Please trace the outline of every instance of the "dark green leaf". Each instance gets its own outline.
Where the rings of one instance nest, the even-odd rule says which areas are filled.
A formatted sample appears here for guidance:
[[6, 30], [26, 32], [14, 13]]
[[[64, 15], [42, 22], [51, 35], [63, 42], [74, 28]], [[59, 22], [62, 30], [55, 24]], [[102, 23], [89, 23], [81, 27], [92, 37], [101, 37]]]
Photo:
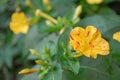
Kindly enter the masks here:
[[66, 63], [67, 67], [66, 68], [70, 69], [74, 74], [78, 74], [80, 66], [79, 61], [77, 60], [67, 60], [67, 65]]
[[69, 44], [68, 45], [69, 41], [69, 35], [72, 28], [73, 27], [68, 27], [59, 37], [58, 41], [57, 45], [58, 43], [58, 51], [60, 54], [63, 53], [63, 45], [64, 45], [68, 46]]
[[47, 75], [42, 79], [45, 80], [62, 80], [62, 69], [60, 64], [56, 65], [53, 69], [49, 71]]
[[38, 74], [36, 73], [32, 73], [34, 74], [30, 74], [25, 76], [20, 80], [41, 80], [38, 78]]
[[0, 57], [3, 62], [10, 68], [12, 67], [12, 62], [13, 58], [15, 55], [17, 50], [16, 49], [11, 47], [12, 46], [6, 46], [6, 48], [4, 48], [4, 49], [0, 51]]

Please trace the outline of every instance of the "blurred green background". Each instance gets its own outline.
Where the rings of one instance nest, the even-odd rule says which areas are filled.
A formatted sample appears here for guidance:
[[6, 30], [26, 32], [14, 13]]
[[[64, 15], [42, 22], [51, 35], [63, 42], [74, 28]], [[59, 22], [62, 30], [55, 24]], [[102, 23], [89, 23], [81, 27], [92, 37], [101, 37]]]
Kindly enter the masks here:
[[[37, 8], [42, 10], [53, 17], [56, 18], [59, 16], [64, 17], [69, 21], [74, 12], [76, 7], [80, 4], [83, 6], [82, 12], [80, 16], [80, 21], [72, 27], [79, 26], [85, 27], [88, 25], [93, 25], [97, 27], [102, 33], [104, 38], [108, 40], [110, 44], [110, 54], [107, 56], [99, 56], [96, 60], [89, 58], [84, 57], [79, 58], [80, 64], [80, 65], [84, 66], [88, 66], [92, 68], [93, 68], [93, 70], [88, 68], [81, 68], [79, 69], [79, 73], [77, 75], [68, 70], [63, 71], [63, 79], [61, 80], [120, 80], [120, 43], [112, 39], [112, 34], [115, 32], [120, 31], [120, 0], [103, 0], [102, 4], [94, 5], [90, 5], [84, 0], [50, 0], [50, 5], [52, 6], [52, 10], [48, 11], [46, 7], [42, 2], [42, 0], [31, 0], [31, 1], [35, 8], [31, 8], [26, 4], [25, 0], [0, 0], [0, 80], [39, 80], [37, 77], [37, 73], [24, 76], [18, 75], [18, 72], [25, 67], [31, 67], [35, 64], [33, 60], [37, 59], [31, 55], [29, 51], [30, 48], [33, 48], [40, 52], [42, 52], [42, 48], [45, 46], [50, 46], [51, 50], [57, 49], [55, 45], [54, 47], [54, 43], [61, 37], [56, 35], [58, 30], [60, 29], [53, 29], [47, 26], [45, 22], [45, 19], [41, 18], [35, 16], [35, 12]], [[28, 17], [33, 19], [37, 19], [37, 22], [32, 25], [26, 35], [22, 34], [15, 35], [10, 29], [9, 27], [9, 23], [11, 19], [11, 15], [16, 11], [16, 7], [17, 7], [19, 6], [21, 11], [25, 13]], [[95, 70], [97, 70], [103, 72], [103, 73], [100, 73]], [[110, 75], [105, 75], [104, 73], [106, 73]]]

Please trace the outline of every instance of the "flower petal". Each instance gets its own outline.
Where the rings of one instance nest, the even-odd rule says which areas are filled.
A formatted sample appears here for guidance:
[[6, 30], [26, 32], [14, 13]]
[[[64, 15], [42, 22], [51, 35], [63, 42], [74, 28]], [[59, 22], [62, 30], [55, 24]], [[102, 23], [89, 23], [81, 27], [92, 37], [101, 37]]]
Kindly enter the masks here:
[[92, 53], [94, 53], [102, 55], [108, 55], [109, 53], [109, 44], [106, 40], [102, 38], [98, 45], [94, 46], [93, 50], [92, 48]]
[[70, 33], [70, 45], [73, 46], [75, 50], [80, 50], [81, 48], [81, 51], [84, 45], [84, 29], [80, 27], [77, 27], [73, 29]]
[[75, 58], [79, 57], [83, 55], [81, 52], [79, 52], [74, 55]]
[[97, 28], [96, 28], [93, 26], [87, 26], [85, 30], [85, 37], [88, 42], [90, 42], [94, 40], [98, 37], [101, 37], [101, 35]]
[[120, 43], [120, 31], [113, 34], [113, 39], [119, 41]]

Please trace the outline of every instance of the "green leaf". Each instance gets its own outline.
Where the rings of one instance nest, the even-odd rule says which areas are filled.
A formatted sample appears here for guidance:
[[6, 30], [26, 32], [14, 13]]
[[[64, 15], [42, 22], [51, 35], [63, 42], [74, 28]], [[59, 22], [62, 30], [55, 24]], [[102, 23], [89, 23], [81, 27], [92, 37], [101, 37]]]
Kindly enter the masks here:
[[85, 27], [89, 25], [91, 25], [95, 26], [103, 33], [105, 33], [112, 29], [112, 28], [117, 27], [120, 25], [119, 22], [120, 24], [120, 16], [116, 15], [93, 15], [95, 16], [87, 17], [82, 20], [81, 21], [79, 24], [80, 26]]
[[29, 31], [25, 37], [24, 38], [23, 46], [24, 44], [23, 49], [23, 54], [24, 52], [23, 56], [27, 56], [26, 55], [29, 51], [30, 48], [32, 48], [38, 44], [39, 44], [39, 40], [41, 37], [38, 32], [37, 26], [32, 26], [34, 27], [31, 27]]
[[1, 58], [0, 60], [0, 70], [2, 68], [3, 64], [3, 62]]
[[120, 43], [119, 42], [114, 40], [110, 40], [111, 53], [112, 57], [111, 58], [113, 59], [114, 63], [118, 65], [119, 67], [120, 65]]
[[31, 74], [27, 75], [20, 79], [23, 80], [41, 80], [38, 78], [38, 74], [36, 73]]
[[46, 76], [42, 79], [45, 80], [62, 80], [62, 69], [60, 64], [57, 64], [53, 69], [48, 72], [48, 74], [46, 74]]
[[102, 2], [107, 3], [113, 2], [116, 1], [120, 1], [118, 0], [105, 0]]
[[[92, 80], [110, 80], [112, 74], [111, 70], [112, 72], [113, 67], [112, 66], [112, 62], [110, 62], [109, 58], [110, 60], [110, 56], [98, 56], [97, 59], [87, 58], [86, 57], [82, 58], [81, 62], [80, 60], [81, 65], [79, 74], [73, 79], [75, 80], [79, 80], [80, 77], [81, 79], [82, 80], [89, 80], [87, 79]], [[88, 66], [85, 68], [81, 67], [83, 66]]]
[[[73, 8], [74, 2], [73, 4], [74, 0], [69, 0], [69, 2], [65, 0], [53, 0], [53, 4], [54, 2], [53, 7], [54, 5], [55, 10], [59, 16], [63, 16], [68, 13], [70, 13], [70, 10], [72, 13], [71, 9]], [[57, 6], [56, 7], [56, 5], [57, 5]], [[59, 6], [59, 7], [58, 8], [58, 6]], [[67, 7], [66, 8], [66, 6], [67, 6]]]
[[69, 35], [72, 28], [73, 27], [67, 27], [69, 28], [65, 28], [67, 29], [60, 35], [57, 43], [58, 47], [58, 51], [60, 54], [63, 53], [63, 44], [67, 46], [68, 46], [69, 40]]
[[77, 60], [67, 60], [68, 64], [66, 68], [70, 69], [74, 74], [78, 74], [80, 66], [79, 61]]
[[12, 62], [13, 58], [15, 55], [17, 51], [17, 49], [15, 48], [10, 47], [12, 46], [7, 46], [2, 50], [0, 52], [0, 57], [3, 63], [6, 64], [10, 69], [12, 66]]
[[113, 63], [114, 68], [112, 72], [112, 76], [111, 80], [119, 80], [120, 78], [120, 74], [119, 76], [120, 71], [120, 67], [114, 64]]
[[99, 11], [99, 14], [104, 15], [109, 15], [107, 14], [112, 15], [110, 14], [114, 15], [117, 14], [110, 8], [106, 7], [102, 7]]

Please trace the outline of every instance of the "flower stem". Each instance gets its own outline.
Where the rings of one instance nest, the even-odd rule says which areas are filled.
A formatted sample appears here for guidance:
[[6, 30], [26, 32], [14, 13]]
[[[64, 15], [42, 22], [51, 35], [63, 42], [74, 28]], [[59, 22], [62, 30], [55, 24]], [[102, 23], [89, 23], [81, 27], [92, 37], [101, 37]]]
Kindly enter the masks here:
[[36, 9], [36, 15], [47, 19], [56, 24], [57, 24], [57, 22], [54, 18], [50, 16], [38, 9], [37, 11]]

